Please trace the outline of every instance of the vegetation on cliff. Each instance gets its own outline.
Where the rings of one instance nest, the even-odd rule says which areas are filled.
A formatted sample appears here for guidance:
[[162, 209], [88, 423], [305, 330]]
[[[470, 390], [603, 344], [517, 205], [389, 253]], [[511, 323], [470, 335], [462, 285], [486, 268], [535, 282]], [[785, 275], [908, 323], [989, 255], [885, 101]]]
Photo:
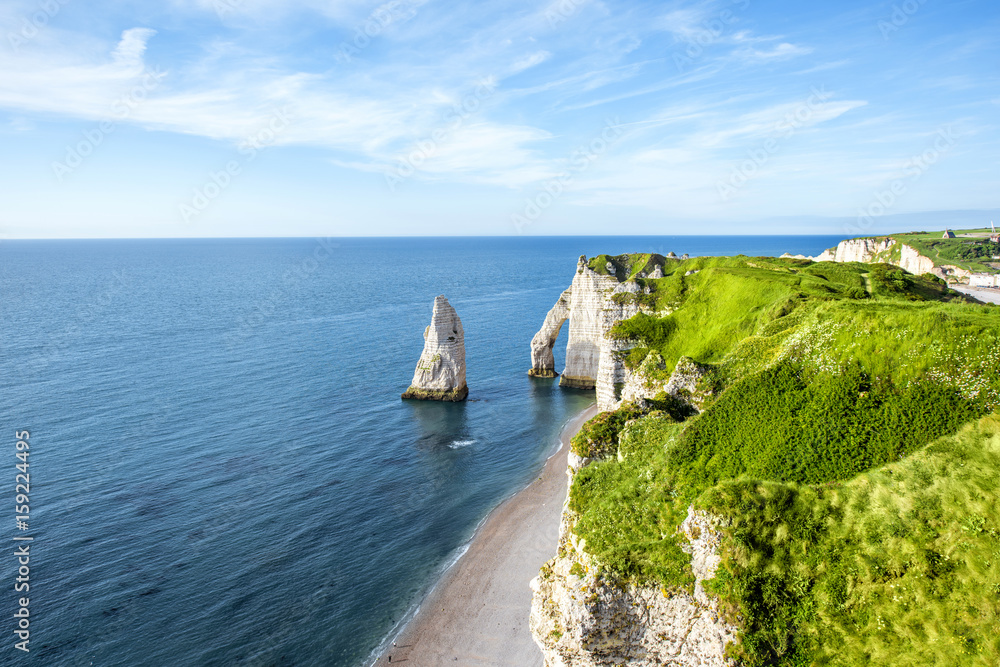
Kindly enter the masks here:
[[652, 352], [662, 357], [664, 379], [683, 356], [714, 368], [702, 381], [711, 384], [714, 398], [698, 416], [654, 405], [630, 405], [595, 418], [573, 444], [578, 454], [604, 458], [578, 472], [569, 500], [584, 547], [611, 573], [671, 589], [691, 585], [690, 558], [681, 549], [677, 529], [692, 502], [728, 520], [721, 567], [712, 585], [742, 630], [735, 652], [744, 665], [993, 664], [1000, 651], [1000, 638], [985, 631], [1000, 621], [1000, 419], [985, 416], [1000, 407], [1000, 310], [968, 303], [933, 278], [912, 276], [891, 266], [736, 257], [698, 258], [664, 265], [664, 278], [644, 281], [656, 298], [653, 310], [617, 324], [611, 334], [636, 344], [625, 360], [634, 369]]

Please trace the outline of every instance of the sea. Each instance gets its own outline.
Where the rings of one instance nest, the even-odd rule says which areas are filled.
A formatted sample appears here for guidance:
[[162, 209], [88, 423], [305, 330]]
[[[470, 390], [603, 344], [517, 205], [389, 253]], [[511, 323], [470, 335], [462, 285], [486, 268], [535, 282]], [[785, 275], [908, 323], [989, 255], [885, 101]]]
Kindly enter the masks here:
[[[560, 389], [554, 380], [529, 378], [529, 342], [560, 293], [570, 285], [580, 254], [650, 252], [704, 255], [818, 254], [841, 239], [830, 236], [393, 238], [0, 241], [0, 455], [0, 495], [8, 505], [0, 570], [0, 665], [225, 665], [361, 667], [401, 627], [447, 568], [459, 558], [488, 512], [530, 482], [557, 447], [561, 427], [595, 401], [593, 392]], [[419, 358], [434, 299], [445, 294], [462, 318], [466, 337], [469, 400], [459, 405], [401, 400]], [[15, 648], [21, 608], [27, 608], [28, 653]], [[564, 363], [566, 328], [556, 346], [557, 369]], [[16, 476], [26, 470], [30, 484], [16, 490]], [[17, 458], [19, 436], [29, 449]]]

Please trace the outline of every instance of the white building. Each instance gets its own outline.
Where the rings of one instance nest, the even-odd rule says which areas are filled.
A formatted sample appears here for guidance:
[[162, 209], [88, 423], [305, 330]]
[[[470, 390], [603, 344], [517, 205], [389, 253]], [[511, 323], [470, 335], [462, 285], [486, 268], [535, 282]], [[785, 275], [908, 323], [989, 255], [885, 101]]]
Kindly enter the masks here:
[[1000, 275], [980, 273], [970, 274], [970, 286], [979, 287], [1000, 287]]

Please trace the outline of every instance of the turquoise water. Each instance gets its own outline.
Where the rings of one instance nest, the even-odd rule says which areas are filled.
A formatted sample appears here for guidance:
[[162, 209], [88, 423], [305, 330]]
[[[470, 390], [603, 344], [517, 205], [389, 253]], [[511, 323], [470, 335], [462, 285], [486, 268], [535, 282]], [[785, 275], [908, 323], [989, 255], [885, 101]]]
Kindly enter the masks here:
[[[0, 416], [0, 461], [8, 461], [8, 499], [13, 506], [15, 429], [30, 430], [31, 517], [29, 531], [17, 532], [11, 515], [7, 536], [32, 535], [30, 655], [3, 646], [0, 664], [81, 665], [361, 665], [435, 581], [491, 509], [530, 480], [552, 452], [562, 425], [593, 401], [593, 393], [559, 389], [553, 381], [528, 378], [529, 342], [552, 304], [571, 281], [579, 254], [634, 252], [717, 254], [817, 253], [840, 240], [832, 237], [577, 238], [104, 241], [10, 241], [0, 244]], [[460, 405], [403, 401], [437, 294], [446, 294], [464, 322], [470, 401]], [[0, 612], [10, 620], [16, 608], [14, 557], [0, 558]], [[560, 369], [566, 332], [556, 350]]]

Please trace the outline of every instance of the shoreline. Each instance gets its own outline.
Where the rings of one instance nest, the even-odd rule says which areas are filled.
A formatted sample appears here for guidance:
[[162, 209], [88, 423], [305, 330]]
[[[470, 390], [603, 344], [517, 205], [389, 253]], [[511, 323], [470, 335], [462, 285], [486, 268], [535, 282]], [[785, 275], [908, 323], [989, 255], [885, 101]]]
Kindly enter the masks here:
[[394, 639], [371, 664], [379, 666], [406, 662], [423, 667], [442, 665], [489, 665], [519, 667], [542, 667], [543, 658], [527, 627], [532, 593], [528, 585], [544, 563], [554, 556], [562, 510], [567, 491], [566, 467], [570, 438], [598, 411], [595, 404], [571, 418], [560, 434], [558, 449], [547, 459], [541, 472], [531, 483], [505, 500], [487, 515], [461, 555], [444, 573]]

